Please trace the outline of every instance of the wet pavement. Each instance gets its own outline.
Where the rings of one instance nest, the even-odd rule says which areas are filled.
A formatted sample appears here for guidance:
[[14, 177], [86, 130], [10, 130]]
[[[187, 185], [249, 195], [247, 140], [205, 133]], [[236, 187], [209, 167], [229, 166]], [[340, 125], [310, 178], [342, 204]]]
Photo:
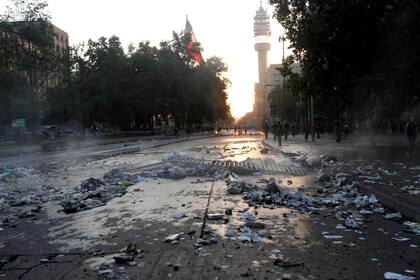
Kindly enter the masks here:
[[[330, 172], [331, 182], [335, 182], [337, 173], [354, 170], [366, 171], [365, 167], [357, 169], [360, 163], [328, 162], [323, 159], [321, 167], [310, 166], [302, 153], [286, 153], [270, 149], [267, 153], [260, 151], [266, 147], [259, 136], [225, 136], [171, 144], [92, 159], [42, 161], [19, 170], [14, 169], [1, 179], [0, 187], [0, 214], [2, 221], [0, 228], [0, 279], [257, 279], [384, 279], [391, 272], [415, 278], [420, 268], [420, 235], [407, 231], [406, 219], [384, 219], [385, 215], [392, 212], [359, 214], [381, 207], [380, 202], [357, 206], [345, 201], [356, 199], [362, 195], [352, 191], [336, 204], [317, 203], [337, 194], [348, 185], [333, 187], [314, 181], [322, 168]], [[296, 205], [295, 199], [282, 197], [275, 192], [270, 199], [250, 201], [245, 193], [227, 194], [229, 180], [240, 180], [259, 187], [256, 191], [265, 190], [268, 182], [275, 182], [288, 192], [307, 196], [306, 204]], [[232, 166], [209, 162], [259, 163], [284, 167], [284, 173], [270, 168], [232, 170]], [[62, 200], [69, 196], [83, 201], [88, 207], [69, 214], [63, 212]], [[107, 186], [97, 185], [94, 190], [82, 190], [80, 184], [87, 178], [98, 178]], [[370, 174], [348, 176], [349, 185], [371, 179]], [[353, 228], [344, 220], [337, 219], [338, 212], [347, 217], [355, 217], [360, 226]], [[390, 180], [398, 175], [388, 175], [375, 166], [374, 171]], [[298, 167], [306, 171], [298, 176], [290, 171]], [[137, 246], [136, 254], [125, 248], [130, 244]], [[409, 178], [414, 178], [416, 170], [409, 169]], [[112, 187], [112, 199], [102, 199], [111, 192]], [[108, 172], [118, 169], [119, 174]], [[110, 180], [106, 173], [114, 174]], [[170, 242], [163, 241], [172, 235]], [[94, 204], [101, 199], [102, 205]]]

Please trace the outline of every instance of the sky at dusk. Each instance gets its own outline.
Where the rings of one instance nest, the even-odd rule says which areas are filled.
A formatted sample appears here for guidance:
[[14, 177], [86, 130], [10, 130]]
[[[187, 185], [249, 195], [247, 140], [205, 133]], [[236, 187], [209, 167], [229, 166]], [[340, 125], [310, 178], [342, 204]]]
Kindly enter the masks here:
[[[253, 17], [260, 4], [260, 0], [155, 0], [151, 1], [141, 0], [74, 0], [70, 1], [56, 0], [48, 0], [53, 23], [69, 34], [70, 44], [77, 44], [92, 39], [97, 39], [102, 36], [109, 37], [117, 34], [126, 48], [131, 42], [135, 45], [142, 41], [149, 40], [154, 46], [163, 40], [171, 39], [172, 31], [182, 31], [185, 26], [185, 16], [188, 16], [198, 40], [204, 49], [203, 57], [207, 58], [216, 55], [223, 58], [229, 69], [226, 75], [232, 83], [229, 93], [229, 101], [234, 116], [238, 117], [252, 110], [254, 98], [254, 84], [257, 80], [257, 55], [254, 50], [253, 27]], [[269, 63], [280, 63], [282, 55], [282, 48], [278, 40], [279, 35], [284, 31], [276, 20], [271, 19], [272, 39], [272, 46], [269, 56]], [[271, 16], [272, 7], [263, 0], [263, 6], [269, 10]], [[286, 55], [292, 51], [287, 50]]]

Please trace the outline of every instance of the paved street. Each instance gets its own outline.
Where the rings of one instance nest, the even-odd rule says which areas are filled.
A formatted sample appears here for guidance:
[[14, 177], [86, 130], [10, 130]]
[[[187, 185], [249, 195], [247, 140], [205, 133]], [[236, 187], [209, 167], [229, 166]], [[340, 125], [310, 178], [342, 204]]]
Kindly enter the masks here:
[[[339, 149], [334, 152], [295, 140], [278, 150], [271, 141], [263, 142], [263, 136], [219, 136], [179, 141], [156, 141], [152, 143], [138, 143], [129, 147], [122, 144], [109, 147], [90, 148], [89, 153], [94, 156], [81, 156], [86, 150], [74, 151], [40, 157], [34, 156], [33, 160], [16, 157], [15, 166], [2, 170], [3, 177], [0, 183], [0, 278], [7, 279], [383, 279], [388, 271], [414, 278], [420, 269], [419, 258], [420, 233], [415, 234], [416, 227], [406, 223], [406, 219], [395, 214], [395, 210], [386, 209], [373, 197], [359, 193], [355, 184], [367, 184], [373, 180], [380, 184], [395, 177], [392, 167], [378, 169], [371, 166], [370, 158], [354, 160]], [[401, 187], [418, 174], [418, 162], [408, 162], [393, 166], [406, 171], [404, 179], [393, 183]], [[329, 176], [315, 183], [321, 172]], [[14, 160], [9, 157], [8, 166]]]

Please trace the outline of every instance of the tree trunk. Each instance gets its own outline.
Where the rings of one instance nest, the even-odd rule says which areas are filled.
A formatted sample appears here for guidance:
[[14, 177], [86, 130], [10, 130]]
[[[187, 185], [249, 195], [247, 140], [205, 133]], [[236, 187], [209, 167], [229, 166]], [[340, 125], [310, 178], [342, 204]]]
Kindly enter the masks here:
[[371, 148], [375, 148], [376, 146], [376, 142], [375, 133], [374, 131], [372, 118], [370, 115], [367, 122], [368, 127], [369, 143], [369, 144]]

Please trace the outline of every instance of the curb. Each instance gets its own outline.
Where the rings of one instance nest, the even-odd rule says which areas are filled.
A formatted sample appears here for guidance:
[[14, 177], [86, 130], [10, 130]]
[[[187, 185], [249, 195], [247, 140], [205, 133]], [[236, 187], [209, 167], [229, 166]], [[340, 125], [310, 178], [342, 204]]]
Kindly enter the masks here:
[[367, 194], [374, 194], [383, 205], [388, 208], [401, 213], [404, 216], [409, 219], [416, 220], [414, 221], [420, 222], [420, 205], [406, 201], [400, 199], [378, 189], [373, 186], [359, 186], [360, 192]]

